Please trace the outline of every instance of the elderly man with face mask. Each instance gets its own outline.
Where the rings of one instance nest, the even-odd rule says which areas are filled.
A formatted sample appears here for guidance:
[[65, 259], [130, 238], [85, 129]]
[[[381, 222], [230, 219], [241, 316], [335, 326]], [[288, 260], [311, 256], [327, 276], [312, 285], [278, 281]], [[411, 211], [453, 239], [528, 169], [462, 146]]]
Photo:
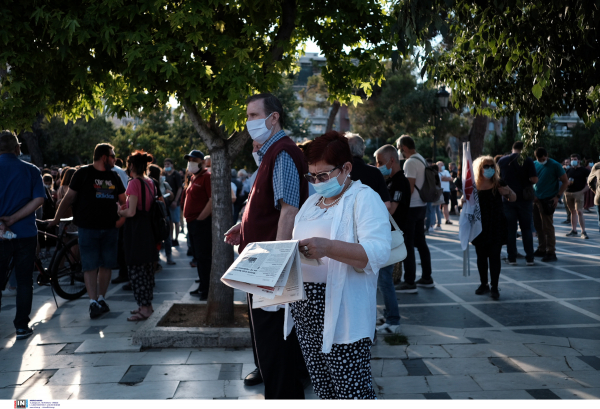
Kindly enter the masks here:
[[[258, 94], [247, 99], [247, 129], [254, 142], [252, 154], [258, 166], [255, 179], [241, 223], [233, 227], [226, 235], [226, 241], [232, 245], [238, 245], [240, 254], [248, 243], [292, 239], [295, 215], [308, 196], [308, 183], [302, 176], [309, 171], [302, 152], [283, 130], [283, 108], [280, 101], [271, 94]], [[282, 336], [284, 321], [284, 310], [276, 306], [263, 309], [249, 309], [253, 346], [255, 350], [255, 362], [258, 368], [245, 378], [246, 385], [254, 385], [264, 381], [266, 399], [303, 399], [304, 395], [299, 373], [303, 363], [297, 338], [294, 331], [285, 341]], [[249, 307], [253, 298], [249, 295]]]
[[193, 175], [186, 190], [184, 206], [184, 217], [188, 226], [188, 233], [196, 264], [199, 280], [199, 287], [189, 294], [199, 296], [201, 300], [207, 300], [209, 288], [212, 258], [212, 225], [211, 221], [212, 207], [211, 180], [211, 174], [205, 167], [204, 154], [198, 150], [193, 150], [184, 157], [188, 162], [187, 170]]

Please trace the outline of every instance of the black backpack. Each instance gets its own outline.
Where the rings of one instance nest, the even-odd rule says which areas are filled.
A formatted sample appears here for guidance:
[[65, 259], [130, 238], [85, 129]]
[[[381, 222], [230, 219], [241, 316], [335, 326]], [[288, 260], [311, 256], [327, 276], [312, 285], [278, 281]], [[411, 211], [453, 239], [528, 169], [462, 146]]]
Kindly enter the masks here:
[[420, 190], [415, 184], [415, 189], [417, 190], [422, 201], [427, 203], [436, 202], [440, 197], [443, 193], [443, 189], [441, 188], [441, 184], [438, 171], [437, 166], [428, 166], [426, 162], [422, 161], [420, 158], [414, 157], [423, 163], [425, 167], [424, 178], [424, 182]]
[[[156, 180], [150, 178], [153, 182], [155, 193], [154, 197], [155, 199], [150, 208], [149, 214], [154, 238], [157, 243], [161, 243], [168, 238], [170, 231], [168, 212], [167, 208], [164, 202], [158, 200], [157, 190], [158, 191]], [[144, 187], [144, 192], [142, 195], [142, 209], [145, 209], [146, 183], [140, 180]]]

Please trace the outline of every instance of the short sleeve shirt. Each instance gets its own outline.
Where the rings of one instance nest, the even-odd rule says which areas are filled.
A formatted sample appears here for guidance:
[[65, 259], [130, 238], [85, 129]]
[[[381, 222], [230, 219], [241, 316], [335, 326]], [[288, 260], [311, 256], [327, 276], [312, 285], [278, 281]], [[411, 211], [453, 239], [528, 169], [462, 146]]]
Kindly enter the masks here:
[[567, 189], [567, 192], [578, 192], [584, 189], [587, 184], [587, 179], [591, 171], [584, 167], [578, 167], [576, 168], [571, 168], [567, 171], [567, 175], [569, 179], [573, 179], [573, 184], [570, 184]]
[[[520, 155], [518, 152], [510, 155], [503, 157], [497, 162], [500, 169], [500, 176], [517, 195], [517, 201], [522, 201], [523, 188], [528, 186], [522, 186], [532, 177], [537, 177], [537, 172], [533, 160], [529, 157], [524, 160], [523, 165], [520, 165], [518, 161]], [[503, 201], [507, 201], [504, 197]]]
[[173, 190], [173, 194], [176, 195], [179, 188], [182, 187], [182, 180], [181, 175], [176, 171], [172, 171], [174, 172], [170, 175], [166, 174], [165, 177], [166, 180]]
[[364, 184], [368, 186], [380, 195], [382, 201], [385, 202], [391, 201], [385, 180], [380, 170], [373, 166], [366, 164], [361, 157], [355, 156], [353, 158], [353, 165], [350, 177], [354, 181], [359, 180]]
[[401, 229], [406, 224], [408, 212], [410, 205], [411, 198], [410, 185], [402, 170], [399, 171], [391, 177], [387, 179], [387, 186], [390, 196], [391, 202], [398, 203], [396, 210], [392, 216]]
[[426, 203], [422, 201], [417, 189], [422, 188], [425, 180], [425, 161], [423, 157], [419, 154], [415, 153], [404, 163], [404, 173], [407, 178], [415, 178], [415, 189], [411, 197], [410, 207], [422, 207], [426, 205]]
[[[137, 196], [137, 210], [142, 210], [141, 181], [139, 178], [130, 182], [126, 190], [127, 200], [127, 205], [129, 205], [130, 196]], [[145, 195], [145, 203], [146, 211], [150, 210], [152, 203], [154, 199], [154, 187], [153, 183], [151, 179], [144, 180], [146, 186]]]
[[565, 174], [565, 171], [560, 163], [548, 157], [546, 164], [542, 165], [537, 161], [534, 162], [537, 174], [538, 174], [538, 181], [534, 186], [535, 195], [539, 199], [545, 199], [553, 197], [557, 195], [559, 190], [559, 184], [558, 182], [561, 176]]
[[69, 188], [76, 192], [77, 196], [73, 206], [74, 220], [75, 225], [81, 228], [96, 229], [102, 230], [115, 228], [116, 223], [119, 218], [116, 205], [119, 200], [119, 195], [125, 193], [125, 189], [119, 176], [114, 172], [110, 171], [99, 171], [93, 167], [93, 164], [79, 168], [73, 175]]
[[[40, 172], [37, 167], [21, 160], [15, 155], [10, 153], [0, 155], [0, 216], [9, 216], [15, 213], [26, 205], [33, 199], [46, 197], [45, 190]], [[13, 224], [9, 229], [20, 238], [36, 237], [37, 233], [37, 228], [35, 222], [35, 211]]]
[[441, 187], [443, 190], [443, 192], [450, 192], [450, 182], [448, 181], [444, 181], [443, 182], [442, 177], [451, 177], [451, 175], [448, 170], [444, 170], [441, 172], [439, 172], [439, 175], [441, 183]]
[[204, 168], [202, 171], [192, 177], [192, 178], [185, 193], [184, 214], [186, 221], [196, 220], [207, 204], [212, 195], [211, 186], [211, 173]]

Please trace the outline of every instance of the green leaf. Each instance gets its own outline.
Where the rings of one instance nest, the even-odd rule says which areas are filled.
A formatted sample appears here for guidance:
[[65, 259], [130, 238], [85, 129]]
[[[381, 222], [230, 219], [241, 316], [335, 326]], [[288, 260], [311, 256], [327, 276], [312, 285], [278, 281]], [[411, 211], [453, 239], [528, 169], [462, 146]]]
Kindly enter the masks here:
[[533, 86], [532, 91], [534, 95], [538, 100], [541, 98], [542, 94], [542, 88], [539, 83]]
[[511, 61], [510, 58], [505, 67], [505, 68], [508, 73], [512, 73], [512, 69], [513, 65], [512, 59]]

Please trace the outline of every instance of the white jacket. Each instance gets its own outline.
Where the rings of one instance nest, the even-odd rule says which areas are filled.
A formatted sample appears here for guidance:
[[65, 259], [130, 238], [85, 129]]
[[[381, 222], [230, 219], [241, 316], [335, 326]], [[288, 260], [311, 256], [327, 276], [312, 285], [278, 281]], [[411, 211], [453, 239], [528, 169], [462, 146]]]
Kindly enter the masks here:
[[[357, 199], [356, 213], [358, 238], [368, 257], [368, 262], [363, 274], [355, 272], [352, 266], [330, 259], [325, 298], [324, 331], [322, 353], [330, 353], [333, 344], [349, 344], [364, 338], [373, 339], [375, 329], [376, 311], [377, 273], [390, 256], [391, 238], [391, 228], [388, 212], [379, 195], [370, 188], [359, 181], [355, 181], [338, 204], [329, 210], [335, 212], [332, 223], [330, 239], [354, 243], [354, 204]], [[306, 209], [314, 206], [321, 196], [315, 193], [308, 198], [297, 214], [295, 222], [299, 221]], [[290, 310], [289, 304], [285, 305], [284, 339], [290, 333], [294, 325]]]

